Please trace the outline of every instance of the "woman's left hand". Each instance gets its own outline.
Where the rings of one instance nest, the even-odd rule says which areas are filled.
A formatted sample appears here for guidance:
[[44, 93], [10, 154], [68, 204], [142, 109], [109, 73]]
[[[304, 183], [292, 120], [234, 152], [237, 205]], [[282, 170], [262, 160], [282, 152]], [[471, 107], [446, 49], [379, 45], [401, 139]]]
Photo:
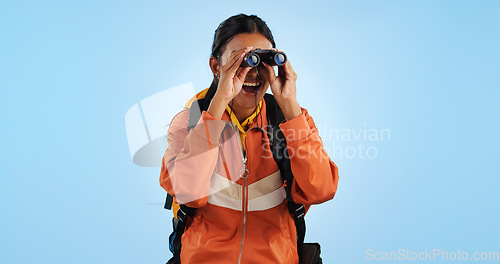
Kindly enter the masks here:
[[284, 66], [278, 66], [278, 76], [275, 75], [274, 68], [268, 64], [264, 62], [263, 63], [267, 70], [268, 75], [272, 92], [282, 111], [287, 121], [296, 117], [301, 114], [301, 109], [296, 97], [296, 86], [297, 74], [293, 69], [288, 59]]

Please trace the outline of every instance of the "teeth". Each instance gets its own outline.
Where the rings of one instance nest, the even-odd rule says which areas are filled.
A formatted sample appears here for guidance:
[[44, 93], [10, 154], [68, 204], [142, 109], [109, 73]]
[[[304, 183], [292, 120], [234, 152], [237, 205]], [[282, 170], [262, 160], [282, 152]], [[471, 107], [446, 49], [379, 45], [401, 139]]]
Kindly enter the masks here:
[[260, 83], [244, 83], [245, 86], [256, 86], [260, 85]]

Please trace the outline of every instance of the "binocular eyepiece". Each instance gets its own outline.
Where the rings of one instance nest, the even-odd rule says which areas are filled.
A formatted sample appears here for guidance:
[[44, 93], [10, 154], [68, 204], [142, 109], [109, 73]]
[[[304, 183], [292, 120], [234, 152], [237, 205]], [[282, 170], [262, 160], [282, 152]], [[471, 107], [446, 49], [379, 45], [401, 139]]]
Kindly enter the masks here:
[[285, 64], [287, 60], [286, 54], [284, 52], [267, 49], [262, 49], [258, 48], [249, 52], [244, 58], [242, 63], [241, 63], [240, 67], [255, 67], [260, 66], [261, 62], [265, 62], [271, 66], [281, 66]]

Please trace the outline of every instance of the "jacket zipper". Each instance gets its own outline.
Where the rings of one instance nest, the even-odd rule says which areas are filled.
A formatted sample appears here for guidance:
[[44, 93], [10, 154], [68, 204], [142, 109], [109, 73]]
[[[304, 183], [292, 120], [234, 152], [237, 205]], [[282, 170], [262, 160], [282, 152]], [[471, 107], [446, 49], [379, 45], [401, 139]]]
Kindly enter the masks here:
[[[240, 171], [240, 177], [243, 178], [243, 197], [242, 201], [243, 211], [243, 215], [242, 236], [240, 246], [239, 256], [238, 260], [238, 264], [241, 264], [244, 243], [246, 230], [246, 226], [248, 201], [248, 197], [247, 178], [249, 174], [247, 167], [248, 148], [246, 151], [246, 156], [244, 152], [243, 154], [243, 150], [244, 149], [240, 148], [242, 155], [243, 167]], [[245, 137], [245, 146], [247, 141], [248, 133], [251, 129], [255, 128], [257, 127], [250, 127], [247, 131], [247, 137]], [[239, 132], [237, 128], [236, 127], [236, 131], [238, 134], [238, 141], [241, 148], [241, 139], [239, 136]]]
[[[247, 208], [247, 178], [249, 174], [249, 172], [246, 165], [247, 165], [248, 149], [246, 155], [243, 153], [243, 149], [241, 148], [240, 149], [242, 154], [243, 167], [240, 171], [240, 177], [243, 178], [243, 191], [242, 195], [243, 195], [242, 203], [243, 215], [242, 234], [239, 253], [238, 264], [241, 264], [244, 243], [246, 231]], [[240, 143], [240, 147], [241, 147], [241, 138], [239, 136], [239, 131], [237, 131], [238, 133], [238, 142]], [[246, 143], [246, 136], [245, 138], [245, 145]], [[248, 129], [247, 132], [248, 134]]]
[[240, 264], [242, 259], [242, 255], [244, 243], [245, 236], [246, 230], [246, 213], [247, 215], [246, 204], [246, 183], [247, 179], [245, 177], [244, 179], [244, 186], [243, 193], [244, 197], [243, 204], [243, 218], [242, 235], [240, 247], [238, 262], [238, 264]]

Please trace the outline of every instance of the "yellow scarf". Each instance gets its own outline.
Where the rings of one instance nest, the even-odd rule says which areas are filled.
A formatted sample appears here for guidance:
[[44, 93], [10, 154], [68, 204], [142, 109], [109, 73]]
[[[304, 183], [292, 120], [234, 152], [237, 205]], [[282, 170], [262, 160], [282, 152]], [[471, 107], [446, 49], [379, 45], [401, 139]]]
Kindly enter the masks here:
[[[246, 151], [245, 139], [246, 137], [246, 132], [251, 124], [253, 123], [256, 116], [260, 113], [260, 109], [262, 108], [262, 100], [261, 100], [258, 105], [258, 106], [254, 112], [247, 118], [241, 123], [239, 121], [234, 113], [231, 109], [229, 105], [227, 106], [226, 107], [226, 111], [229, 115], [230, 113], [230, 118], [233, 124], [236, 125], [239, 131], [239, 134], [241, 141], [243, 151]], [[194, 101], [204, 98], [209, 88], [206, 89], [198, 93], [187, 102], [184, 109], [188, 109]]]

